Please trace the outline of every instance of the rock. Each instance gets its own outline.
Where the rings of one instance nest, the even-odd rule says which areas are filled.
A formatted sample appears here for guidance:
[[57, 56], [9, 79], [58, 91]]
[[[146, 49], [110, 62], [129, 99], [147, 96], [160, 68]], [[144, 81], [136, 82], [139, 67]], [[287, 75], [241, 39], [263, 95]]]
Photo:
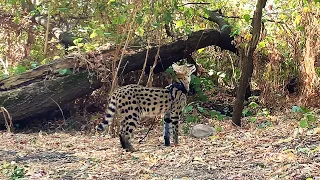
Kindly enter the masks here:
[[198, 138], [207, 137], [208, 137], [214, 134], [215, 133], [215, 129], [213, 127], [203, 124], [199, 124], [192, 127], [191, 131], [191, 135]]

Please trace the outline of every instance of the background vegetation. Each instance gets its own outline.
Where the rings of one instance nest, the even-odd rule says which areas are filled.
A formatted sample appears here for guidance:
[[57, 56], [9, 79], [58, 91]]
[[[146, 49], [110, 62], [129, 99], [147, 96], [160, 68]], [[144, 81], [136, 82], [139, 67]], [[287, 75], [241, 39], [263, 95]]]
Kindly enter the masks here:
[[[166, 44], [185, 38], [193, 32], [208, 29], [219, 29], [219, 25], [207, 20], [211, 11], [219, 12], [223, 19], [228, 22], [231, 28], [230, 36], [234, 38], [234, 43], [238, 49], [246, 49], [251, 38], [251, 24], [256, 2], [246, 0], [186, 1], [174, 0], [150, 1], [140, 0], [134, 1], [100, 0], [84, 1], [80, 0], [74, 1], [59, 0], [55, 1], [0, 0], [0, 80], [11, 77], [50, 63], [60, 58], [73, 53], [91, 53], [99, 49], [106, 47], [114, 49], [113, 72], [117, 65], [116, 61], [121, 58], [121, 54]], [[319, 89], [320, 67], [320, 0], [268, 0], [266, 6], [263, 10], [261, 36], [254, 55], [254, 69], [251, 81], [251, 97], [247, 99], [245, 108], [242, 113], [246, 123], [259, 129], [267, 129], [275, 124], [274, 115], [285, 115], [282, 120], [295, 119], [302, 130], [319, 134], [319, 119], [320, 93]], [[241, 59], [238, 54], [212, 46], [197, 50], [191, 55], [198, 65], [198, 75], [191, 76], [194, 94], [184, 112], [183, 132], [187, 134], [194, 123], [214, 123], [216, 132], [224, 132], [226, 127], [219, 123], [231, 116], [235, 93], [241, 74]], [[73, 116], [67, 120], [59, 121], [53, 129], [77, 128], [81, 130], [92, 130], [93, 125], [101, 118], [104, 106], [105, 99], [99, 99], [107, 94], [101, 89], [86, 97], [83, 97], [71, 103], [74, 108]], [[23, 168], [14, 164], [3, 163], [13, 179], [24, 176]], [[165, 74], [157, 75], [154, 80], [154, 86], [165, 86], [169, 80], [168, 75], [172, 75], [172, 70], [168, 69]], [[119, 80], [120, 84], [136, 83], [140, 76], [140, 71], [128, 75]], [[59, 35], [53, 33], [61, 30], [72, 39], [68, 43]], [[68, 69], [62, 69], [58, 72], [62, 75], [73, 73]], [[320, 148], [313, 148], [309, 153], [318, 153]], [[43, 22], [36, 21], [41, 16], [48, 20]]]

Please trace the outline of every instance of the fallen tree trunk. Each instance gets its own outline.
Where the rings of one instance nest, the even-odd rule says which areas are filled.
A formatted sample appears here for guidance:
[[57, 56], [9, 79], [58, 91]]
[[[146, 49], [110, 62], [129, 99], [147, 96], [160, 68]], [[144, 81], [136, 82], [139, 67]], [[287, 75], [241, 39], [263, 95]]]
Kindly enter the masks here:
[[[30, 71], [17, 76], [10, 77], [0, 81], [0, 105], [7, 109], [12, 117], [13, 121], [21, 120], [31, 116], [48, 112], [58, 109], [61, 105], [72, 101], [87, 94], [100, 87], [100, 80], [92, 76], [88, 76], [87, 64], [80, 64], [78, 56], [68, 56], [48, 65], [44, 65]], [[231, 43], [231, 39], [224, 39], [220, 32], [216, 30], [206, 30], [193, 33], [187, 40], [180, 40], [160, 47], [160, 59], [154, 72], [160, 72], [164, 70], [174, 62], [181, 60], [187, 55], [198, 49], [211, 45], [216, 45], [235, 52], [235, 48]], [[146, 51], [141, 51], [124, 57], [120, 71], [124, 74], [134, 70], [141, 70], [145, 59]], [[113, 51], [108, 50], [98, 53], [92, 53], [82, 56], [88, 62], [92, 64], [97, 64], [96, 60], [100, 62], [105, 61], [106, 57], [113, 57]], [[153, 65], [157, 47], [153, 47], [149, 51], [148, 65]], [[75, 72], [70, 75], [62, 75], [58, 73], [62, 69], [70, 69]], [[0, 116], [0, 124], [4, 124], [4, 119]]]

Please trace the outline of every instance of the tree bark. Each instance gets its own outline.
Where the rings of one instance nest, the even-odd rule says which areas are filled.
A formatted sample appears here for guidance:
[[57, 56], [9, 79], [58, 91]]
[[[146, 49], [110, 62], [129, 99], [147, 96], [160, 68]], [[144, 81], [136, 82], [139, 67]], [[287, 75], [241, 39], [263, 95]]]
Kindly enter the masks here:
[[242, 71], [238, 89], [237, 92], [237, 96], [234, 104], [232, 120], [233, 124], [238, 125], [236, 126], [241, 126], [241, 122], [242, 112], [244, 106], [243, 104], [245, 97], [246, 90], [249, 84], [250, 78], [252, 77], [253, 69], [253, 54], [255, 50], [260, 37], [261, 25], [262, 10], [265, 6], [266, 4], [266, 0], [258, 0], [254, 14], [254, 16], [252, 22], [252, 37], [247, 47], [249, 48], [240, 50], [241, 66]]
[[[313, 16], [310, 11], [309, 13], [304, 14], [305, 22], [305, 31], [306, 35], [305, 46], [303, 53], [303, 58], [301, 59], [300, 66], [303, 81], [302, 82], [302, 88], [303, 86], [301, 97], [306, 100], [311, 96], [311, 98], [319, 86], [320, 83], [318, 74], [317, 74], [315, 66], [317, 58], [317, 52], [320, 52], [320, 34], [319, 30], [320, 26], [316, 19], [315, 20]], [[306, 103], [308, 102], [303, 102]]]

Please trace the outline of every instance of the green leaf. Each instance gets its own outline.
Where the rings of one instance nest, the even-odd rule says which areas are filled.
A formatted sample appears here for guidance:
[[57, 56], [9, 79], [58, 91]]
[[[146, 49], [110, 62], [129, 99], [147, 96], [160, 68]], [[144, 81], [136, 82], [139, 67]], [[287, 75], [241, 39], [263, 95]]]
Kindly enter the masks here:
[[169, 24], [172, 19], [173, 19], [171, 13], [168, 11], [167, 10], [164, 14], [164, 20], [165, 24]]
[[255, 102], [251, 102], [248, 106], [251, 108], [255, 109], [256, 108], [260, 106]]
[[58, 11], [63, 12], [68, 12], [69, 10], [70, 9], [66, 7], [65, 7], [58, 8]]
[[302, 110], [300, 106], [292, 106], [292, 112], [302, 112]]
[[25, 70], [27, 70], [25, 66], [19, 65], [18, 65], [15, 70], [15, 73], [21, 74], [25, 72], [27, 71]]
[[94, 38], [98, 36], [97, 32], [95, 31], [93, 31], [90, 35], [89, 37], [92, 38]]
[[221, 121], [222, 120], [227, 116], [221, 114], [217, 116], [217, 120]]
[[118, 17], [114, 18], [112, 22], [114, 23], [112, 24], [121, 24], [125, 23], [127, 18], [126, 15], [121, 15]]
[[236, 28], [233, 32], [231, 32], [230, 36], [232, 37], [240, 34], [241, 30], [240, 28]]
[[76, 46], [77, 45], [83, 41], [83, 38], [77, 38], [73, 40], [73, 42]]
[[307, 108], [302, 106], [301, 108], [303, 113], [308, 113], [312, 111]]
[[139, 36], [143, 36], [145, 31], [144, 30], [142, 27], [138, 27], [136, 31], [136, 32]]
[[196, 122], [196, 117], [192, 115], [190, 116], [188, 116], [186, 120], [188, 122], [186, 123]]
[[199, 54], [203, 52], [205, 49], [206, 48], [200, 48], [202, 49], [198, 49], [197, 51]]
[[308, 128], [309, 127], [307, 119], [303, 118], [304, 119], [300, 120], [300, 127], [303, 128]]
[[262, 129], [266, 127], [270, 127], [271, 126], [271, 122], [267, 121], [268, 122], [262, 123], [258, 126], [258, 129]]
[[307, 114], [306, 117], [309, 122], [315, 122], [316, 118], [315, 115], [311, 114]]
[[93, 31], [90, 35], [90, 38], [94, 38], [98, 36], [99, 37], [103, 37], [103, 33], [104, 34], [102, 30], [100, 29], [93, 29]]
[[256, 122], [257, 118], [258, 117], [251, 117], [247, 120], [252, 123]]
[[221, 114], [219, 113], [221, 112], [219, 112], [215, 110], [211, 110], [210, 112], [210, 116], [213, 118]]
[[178, 20], [176, 23], [176, 28], [180, 28], [184, 26], [185, 26], [186, 22], [185, 20]]
[[40, 65], [36, 62], [32, 61], [31, 63], [30, 61], [31, 68], [34, 69], [38, 67]]
[[59, 72], [60, 75], [68, 75], [72, 74], [72, 71], [70, 69], [64, 68], [66, 69], [60, 69]]
[[153, 28], [157, 28], [161, 25], [159, 24], [161, 23], [155, 22], [151, 24]]
[[202, 107], [198, 106], [197, 108], [200, 113], [206, 112], [205, 111]]
[[265, 45], [268, 44], [264, 41], [262, 41], [258, 43], [257, 48], [257, 49], [261, 49], [267, 46]]
[[252, 111], [251, 113], [248, 108], [244, 108], [242, 112], [243, 116], [247, 117], [252, 115]]
[[199, 97], [200, 101], [204, 102], [208, 101], [208, 96], [207, 96], [202, 93], [199, 95]]
[[109, 0], [108, 3], [109, 4], [117, 3], [116, 2], [116, 0]]
[[242, 17], [244, 18], [246, 22], [249, 22], [250, 20], [250, 15], [248, 14], [246, 14]]
[[209, 15], [210, 11], [208, 9], [204, 8], [202, 9], [204, 13], [203, 17], [204, 16], [206, 18], [207, 18], [211, 15]]
[[135, 156], [134, 156], [133, 155], [132, 160], [138, 160], [140, 158]]
[[190, 105], [185, 108], [185, 112], [188, 113], [192, 111], [193, 110], [193, 106], [191, 105]]
[[218, 132], [222, 132], [223, 130], [224, 129], [220, 126], [216, 126], [218, 127], [215, 127], [215, 130]]
[[15, 24], [19, 24], [20, 20], [19, 21], [19, 17], [15, 16], [14, 18], [14, 22]]

